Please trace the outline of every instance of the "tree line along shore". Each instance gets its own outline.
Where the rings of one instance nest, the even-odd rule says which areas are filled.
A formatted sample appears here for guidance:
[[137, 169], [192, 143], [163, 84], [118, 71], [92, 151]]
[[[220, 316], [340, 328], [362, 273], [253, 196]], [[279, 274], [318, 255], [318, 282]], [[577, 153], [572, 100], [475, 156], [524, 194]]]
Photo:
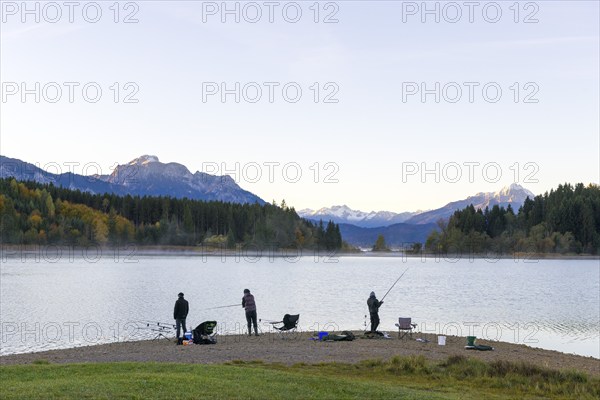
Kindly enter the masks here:
[[[181, 249], [199, 248], [207, 253], [222, 251], [260, 252], [293, 249], [336, 255], [357, 254], [359, 250], [343, 241], [339, 226], [332, 221], [316, 223], [299, 217], [294, 208], [284, 203], [248, 204], [182, 199], [160, 196], [120, 196], [112, 194], [94, 194], [29, 181], [21, 182], [9, 178], [0, 180], [0, 209], [1, 239], [3, 244], [23, 246], [57, 244], [83, 248], [87, 246], [116, 247], [132, 244], [145, 248], [171, 251]], [[457, 211], [447, 220], [438, 220], [438, 229], [432, 231], [424, 243], [408, 243], [401, 251], [407, 254], [429, 256], [475, 255], [483, 257], [490, 255], [502, 257], [521, 254], [527, 257], [589, 255], [598, 255], [600, 251], [600, 189], [597, 185], [567, 184], [527, 200], [519, 209], [495, 205], [491, 208], [477, 209], [472, 205]], [[371, 250], [380, 254], [391, 252], [383, 235], [379, 235]]]
[[287, 206], [283, 200], [280, 204], [246, 204], [146, 196], [120, 196], [112, 194], [93, 194], [29, 181], [20, 183], [13, 179], [0, 179], [0, 221], [2, 228], [2, 243], [30, 245], [37, 244], [64, 244], [83, 247], [93, 244], [104, 246], [116, 246], [133, 243], [146, 246], [201, 246], [234, 249], [239, 245], [250, 245], [257, 249], [268, 248], [287, 248], [335, 250], [343, 247], [339, 226], [331, 221], [316, 223], [300, 218], [293, 208]]
[[[598, 255], [600, 251], [600, 186], [590, 184], [586, 187], [581, 183], [574, 185], [565, 184], [532, 199], [527, 198], [522, 206], [515, 211], [510, 204], [506, 208], [495, 204], [492, 208], [477, 209], [472, 205], [456, 211], [449, 219], [438, 221], [438, 229], [431, 232], [424, 244], [415, 243], [407, 247], [406, 251], [413, 254], [446, 255], [469, 254], [484, 255], [524, 255], [539, 256], [544, 254], [565, 255], [581, 254]], [[385, 243], [385, 239], [381, 234], [373, 246], [373, 251], [385, 252], [390, 250]]]

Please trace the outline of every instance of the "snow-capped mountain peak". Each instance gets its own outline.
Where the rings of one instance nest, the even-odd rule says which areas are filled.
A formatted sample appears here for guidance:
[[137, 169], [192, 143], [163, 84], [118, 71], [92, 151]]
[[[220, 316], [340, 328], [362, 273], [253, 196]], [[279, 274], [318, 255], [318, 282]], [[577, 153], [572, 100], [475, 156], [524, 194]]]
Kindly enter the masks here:
[[229, 175], [217, 176], [199, 172], [192, 174], [188, 168], [182, 164], [174, 162], [163, 163], [159, 161], [158, 157], [153, 155], [143, 155], [126, 164], [118, 165], [110, 176], [99, 177], [110, 183], [125, 186], [132, 193], [143, 193], [151, 195], [168, 195], [176, 197], [186, 197], [205, 200], [215, 200], [228, 201], [236, 203], [263, 203], [262, 199], [255, 195], [242, 189]]
[[493, 197], [496, 198], [505, 197], [509, 197], [509, 199], [512, 195], [519, 194], [524, 194], [532, 198], [536, 196], [532, 192], [520, 185], [516, 183], [512, 183], [511, 185], [504, 187], [498, 191], [493, 193]]
[[132, 166], [137, 165], [145, 165], [150, 163], [159, 162], [159, 160], [157, 156], [151, 155], [143, 155], [129, 162], [128, 165]]
[[364, 218], [366, 214], [364, 212], [356, 210], [352, 210], [351, 208], [346, 205], [337, 205], [330, 208], [322, 208], [316, 212], [319, 214], [323, 214], [327, 213], [333, 216], [350, 220], [359, 220]]
[[331, 220], [337, 223], [349, 223], [364, 227], [369, 227], [386, 226], [402, 222], [416, 213], [396, 213], [388, 211], [374, 211], [366, 212], [353, 209], [346, 205], [335, 205], [331, 207], [324, 207], [317, 210], [304, 209], [297, 212], [301, 217], [313, 220]]
[[504, 187], [495, 192], [481, 192], [462, 200], [451, 202], [440, 208], [419, 214], [406, 221], [410, 223], [416, 224], [433, 223], [441, 219], [447, 219], [456, 211], [472, 205], [477, 209], [491, 208], [496, 205], [507, 208], [510, 205], [515, 213], [521, 207], [527, 197], [532, 199], [536, 196], [532, 192], [518, 184], [514, 183], [509, 186]]

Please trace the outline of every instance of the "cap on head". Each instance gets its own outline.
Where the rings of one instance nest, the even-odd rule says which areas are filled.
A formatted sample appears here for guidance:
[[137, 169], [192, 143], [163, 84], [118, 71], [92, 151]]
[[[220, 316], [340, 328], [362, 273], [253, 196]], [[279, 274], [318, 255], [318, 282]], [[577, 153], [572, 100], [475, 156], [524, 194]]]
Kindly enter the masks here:
[[370, 293], [370, 297], [375, 297], [375, 293], [373, 291]]
[[244, 289], [244, 293], [247, 294], [251, 293], [250, 292], [250, 290], [248, 289]]
[[180, 292], [178, 295], [178, 297], [184, 297], [184, 293]]

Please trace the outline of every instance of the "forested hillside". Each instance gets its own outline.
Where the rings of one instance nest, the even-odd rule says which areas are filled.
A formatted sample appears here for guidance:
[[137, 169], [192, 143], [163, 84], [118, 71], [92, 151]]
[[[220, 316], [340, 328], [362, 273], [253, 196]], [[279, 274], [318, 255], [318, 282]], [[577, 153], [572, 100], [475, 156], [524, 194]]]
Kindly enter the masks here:
[[489, 251], [497, 253], [524, 252], [555, 253], [579, 253], [598, 254], [600, 247], [600, 188], [596, 185], [585, 186], [581, 183], [574, 186], [569, 184], [559, 185], [557, 189], [526, 200], [516, 213], [509, 205], [507, 208], [495, 206], [491, 209], [477, 210], [471, 205], [454, 213], [446, 223], [440, 222], [440, 231], [431, 232], [426, 242], [426, 250], [433, 252], [470, 252], [479, 253]]
[[92, 243], [103, 245], [114, 245], [133, 242], [148, 245], [185, 245], [190, 246], [204, 244], [233, 247], [237, 244], [252, 244], [257, 246], [315, 248], [331, 250], [341, 248], [342, 242], [339, 227], [331, 222], [327, 224], [315, 224], [300, 218], [293, 209], [286, 206], [283, 200], [281, 205], [238, 204], [214, 201], [203, 201], [165, 197], [118, 196], [113, 194], [95, 194], [32, 182], [18, 182], [13, 179], [0, 179], [0, 221], [2, 243], [25, 244], [66, 243], [76, 245], [86, 245]]

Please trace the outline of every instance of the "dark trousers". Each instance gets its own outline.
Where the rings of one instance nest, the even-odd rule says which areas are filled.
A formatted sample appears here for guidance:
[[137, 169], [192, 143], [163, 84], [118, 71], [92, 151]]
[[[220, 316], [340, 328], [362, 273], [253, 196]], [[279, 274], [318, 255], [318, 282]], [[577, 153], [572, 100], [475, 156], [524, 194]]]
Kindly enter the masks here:
[[176, 330], [177, 338], [180, 338], [180, 329], [183, 328], [184, 335], [187, 330], [186, 327], [186, 319], [184, 318], [182, 319], [176, 319]]
[[251, 335], [251, 327], [253, 324], [254, 330], [256, 335], [258, 335], [257, 320], [257, 314], [256, 310], [252, 311], [247, 311], [246, 313], [246, 317], [248, 328], [248, 334]]
[[371, 332], [376, 332], [376, 330], [379, 325], [380, 321], [378, 313], [370, 313], [371, 328]]

